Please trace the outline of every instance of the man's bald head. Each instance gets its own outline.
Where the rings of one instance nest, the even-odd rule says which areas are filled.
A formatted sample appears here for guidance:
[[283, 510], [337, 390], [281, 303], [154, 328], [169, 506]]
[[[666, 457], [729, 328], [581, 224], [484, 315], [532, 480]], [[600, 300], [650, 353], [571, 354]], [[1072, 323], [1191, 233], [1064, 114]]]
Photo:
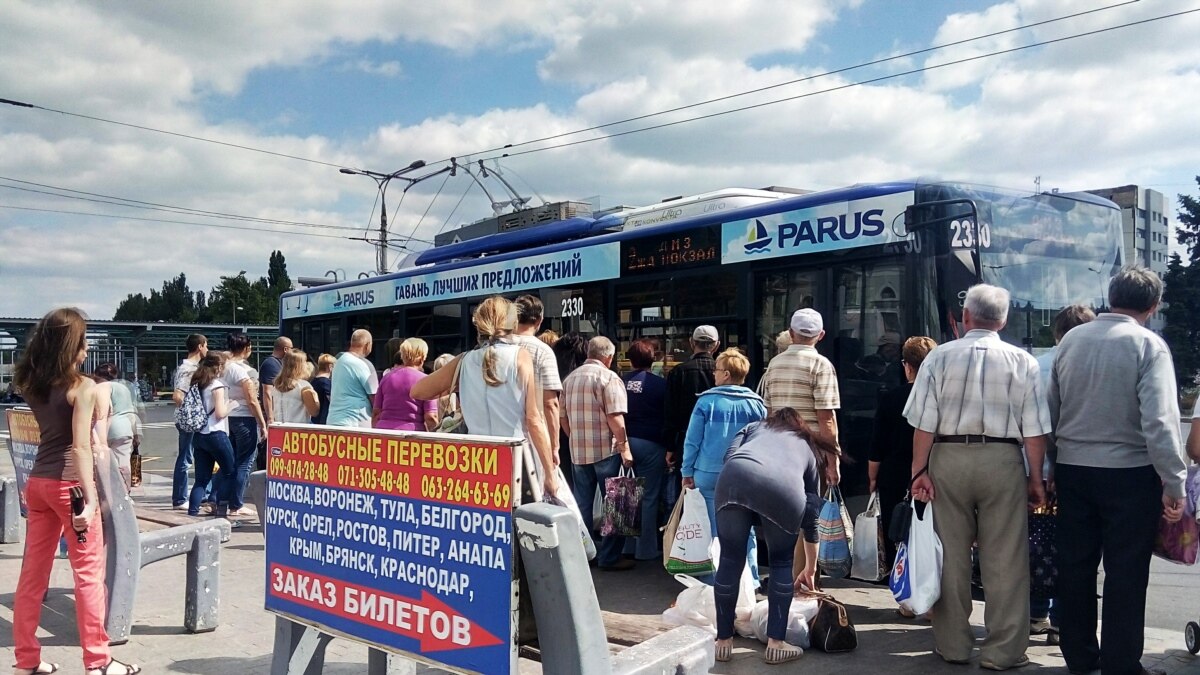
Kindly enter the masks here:
[[370, 332], [366, 329], [357, 329], [351, 334], [350, 345], [351, 347], [357, 349], [362, 349], [365, 347], [366, 351], [369, 351], [373, 340]]

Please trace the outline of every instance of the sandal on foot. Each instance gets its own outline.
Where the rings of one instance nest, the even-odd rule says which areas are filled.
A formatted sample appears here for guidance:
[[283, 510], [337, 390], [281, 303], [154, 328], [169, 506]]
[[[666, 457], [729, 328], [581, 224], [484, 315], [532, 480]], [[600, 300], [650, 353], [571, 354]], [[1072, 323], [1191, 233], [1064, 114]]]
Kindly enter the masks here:
[[776, 665], [797, 660], [803, 655], [803, 650], [797, 647], [767, 647], [765, 654], [765, 663], [769, 665]]
[[16, 666], [12, 667], [15, 675], [49, 675], [58, 671], [60, 667], [59, 664], [45, 662], [41, 662], [34, 668], [20, 668]]
[[[129, 664], [123, 663], [115, 659], [111, 659], [106, 665], [101, 668], [88, 669], [87, 675], [135, 675], [141, 672], [141, 667], [135, 664]], [[119, 666], [123, 670], [117, 671], [112, 669]]]
[[732, 656], [732, 643], [722, 644], [718, 641], [715, 646], [715, 660], [718, 662], [727, 662], [731, 660]]

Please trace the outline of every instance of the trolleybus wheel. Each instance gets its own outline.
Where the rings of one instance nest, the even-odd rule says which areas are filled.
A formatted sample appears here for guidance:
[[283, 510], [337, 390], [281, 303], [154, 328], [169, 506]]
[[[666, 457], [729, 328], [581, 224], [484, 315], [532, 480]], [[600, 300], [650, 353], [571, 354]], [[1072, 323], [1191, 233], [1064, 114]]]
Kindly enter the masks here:
[[1188, 651], [1193, 654], [1200, 653], [1200, 624], [1193, 622], [1188, 622], [1185, 628], [1185, 640]]

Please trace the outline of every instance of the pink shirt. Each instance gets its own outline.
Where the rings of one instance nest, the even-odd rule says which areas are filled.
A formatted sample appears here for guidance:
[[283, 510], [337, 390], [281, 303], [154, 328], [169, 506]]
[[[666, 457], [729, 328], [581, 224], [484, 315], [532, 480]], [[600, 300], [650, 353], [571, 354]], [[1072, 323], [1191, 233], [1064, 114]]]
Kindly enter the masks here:
[[380, 383], [374, 401], [374, 406], [382, 411], [375, 427], [385, 429], [425, 431], [423, 415], [430, 412], [436, 415], [437, 409], [436, 401], [418, 401], [411, 397], [412, 386], [427, 375], [417, 369], [408, 367], [397, 367], [389, 371]]

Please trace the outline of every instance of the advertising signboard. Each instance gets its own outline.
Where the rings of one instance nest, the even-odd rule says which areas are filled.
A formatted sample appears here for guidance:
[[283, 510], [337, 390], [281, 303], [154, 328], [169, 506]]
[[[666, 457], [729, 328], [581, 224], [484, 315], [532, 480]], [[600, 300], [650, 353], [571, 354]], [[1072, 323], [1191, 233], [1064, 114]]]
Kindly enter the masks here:
[[21, 517], [27, 517], [26, 488], [27, 480], [33, 467], [40, 441], [40, 430], [34, 415], [28, 408], [14, 408], [6, 411], [9, 434], [8, 445], [15, 471], [19, 497]]
[[516, 673], [514, 543], [512, 509], [519, 500], [520, 440], [475, 436], [351, 429], [308, 425], [277, 425], [269, 429], [265, 526], [266, 544], [266, 609], [295, 621], [458, 673]]

